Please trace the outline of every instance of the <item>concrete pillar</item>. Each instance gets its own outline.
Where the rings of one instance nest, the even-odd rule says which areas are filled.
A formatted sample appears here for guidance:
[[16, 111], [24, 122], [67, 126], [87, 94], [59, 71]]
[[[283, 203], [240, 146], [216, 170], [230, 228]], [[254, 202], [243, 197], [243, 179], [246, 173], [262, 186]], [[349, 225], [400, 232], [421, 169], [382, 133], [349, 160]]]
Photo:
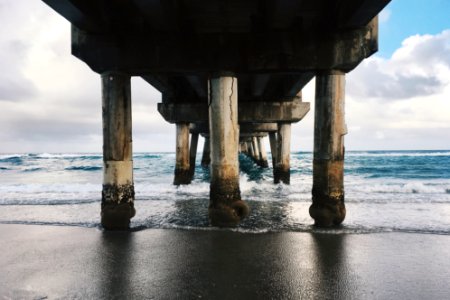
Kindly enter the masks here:
[[282, 182], [286, 184], [290, 184], [290, 151], [291, 129], [291, 123], [279, 123], [278, 126], [277, 136], [276, 165], [274, 172], [274, 182], [277, 183]]
[[255, 163], [259, 164], [260, 158], [259, 143], [258, 145], [257, 137], [253, 137], [252, 140], [252, 145], [254, 150], [254, 154], [253, 158], [255, 162]]
[[277, 151], [277, 139], [276, 132], [269, 132], [269, 137], [271, 152], [272, 159], [272, 163], [273, 171], [275, 172], [276, 165]]
[[267, 155], [264, 143], [264, 139], [263, 137], [259, 137], [257, 138], [258, 146], [260, 151], [260, 155], [259, 164], [261, 167], [266, 168], [268, 167], [268, 164]]
[[210, 156], [210, 138], [208, 137], [206, 137], [204, 143], [203, 153], [202, 155], [201, 166], [203, 167], [207, 167], [209, 166], [211, 161]]
[[134, 196], [132, 146], [132, 130], [131, 95], [130, 76], [128, 75], [116, 72], [106, 72], [102, 74], [102, 105], [103, 127], [103, 181], [101, 211], [101, 224], [106, 229], [116, 229], [121, 230], [129, 228], [130, 220], [135, 214], [134, 203]]
[[330, 71], [332, 72], [317, 74], [316, 79], [315, 114], [314, 146], [312, 204], [309, 211], [310, 215], [315, 221], [315, 225], [326, 227], [340, 224], [344, 220], [346, 213], [344, 202], [343, 172], [344, 168], [344, 136], [347, 132], [346, 128], [344, 112], [345, 88], [345, 74], [338, 71]]
[[209, 216], [212, 226], [236, 226], [244, 217], [248, 215], [249, 209], [246, 203], [241, 200], [239, 185], [239, 174], [238, 155], [239, 135], [237, 97], [238, 86], [236, 77], [211, 77], [209, 84], [209, 124], [211, 159], [211, 166], [210, 170], [211, 174]]
[[176, 160], [174, 182], [175, 185], [185, 184], [189, 184], [191, 180], [190, 181], [189, 147], [189, 123], [176, 123]]
[[252, 141], [248, 141], [247, 144], [249, 150], [249, 154], [250, 158], [254, 159], [255, 153], [253, 143]]
[[197, 133], [193, 133], [191, 134], [190, 153], [189, 159], [190, 177], [190, 181], [192, 181], [194, 177], [195, 173], [196, 156], [197, 152], [198, 140], [199, 134]]
[[248, 157], [250, 154], [250, 150], [249, 145], [247, 141], [243, 142], [243, 143], [245, 151], [245, 153]]
[[240, 153], [245, 154], [245, 155], [248, 154], [247, 145], [245, 142], [241, 142], [243, 143], [240, 143]]

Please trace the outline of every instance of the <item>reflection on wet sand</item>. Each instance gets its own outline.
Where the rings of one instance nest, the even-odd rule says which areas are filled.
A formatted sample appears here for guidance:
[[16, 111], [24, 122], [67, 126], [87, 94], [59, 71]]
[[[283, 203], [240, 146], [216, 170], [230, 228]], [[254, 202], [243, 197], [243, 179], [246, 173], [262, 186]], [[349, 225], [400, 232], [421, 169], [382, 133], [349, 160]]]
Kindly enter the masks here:
[[98, 267], [100, 282], [99, 291], [105, 299], [108, 295], [119, 295], [124, 294], [129, 295], [133, 295], [133, 269], [140, 267], [135, 264], [135, 250], [133, 246], [133, 240], [134, 236], [132, 232], [120, 231], [116, 232], [102, 232], [102, 233], [95, 252], [95, 258], [90, 265]]
[[215, 229], [207, 230], [165, 230], [153, 229], [130, 232], [106, 232], [96, 229], [48, 226], [4, 225], [0, 226], [0, 270], [0, 294], [10, 298], [107, 299], [299, 299], [447, 299], [450, 292], [448, 281], [450, 266], [450, 237], [445, 235], [392, 233], [372, 234], [349, 234], [310, 232], [274, 232], [254, 234]]

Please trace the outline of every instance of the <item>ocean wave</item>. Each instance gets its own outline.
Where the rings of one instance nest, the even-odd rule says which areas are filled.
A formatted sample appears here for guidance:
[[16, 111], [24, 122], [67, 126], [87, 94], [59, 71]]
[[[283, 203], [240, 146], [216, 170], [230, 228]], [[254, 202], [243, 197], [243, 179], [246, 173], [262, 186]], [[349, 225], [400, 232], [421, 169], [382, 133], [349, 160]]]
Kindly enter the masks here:
[[160, 158], [163, 156], [160, 154], [135, 154], [134, 153], [133, 158], [142, 159], [147, 159], [151, 158], [150, 159]]
[[397, 152], [362, 152], [355, 152], [349, 151], [347, 152], [346, 153], [346, 157], [423, 157], [446, 156], [450, 156], [450, 151], [417, 151], [405, 152], [401, 151]]
[[55, 226], [73, 226], [78, 227], [97, 228], [101, 229], [101, 226], [99, 222], [76, 222], [72, 223], [64, 222], [41, 221], [1, 221], [0, 219], [0, 224], [8, 224], [29, 225], [34, 225]]
[[14, 165], [22, 165], [23, 163], [23, 161], [22, 156], [10, 156], [8, 157], [0, 158], [0, 162], [7, 163]]
[[33, 205], [41, 206], [45, 206], [50, 205], [48, 206], [67, 205], [78, 205], [96, 203], [100, 203], [100, 196], [96, 199], [40, 199], [7, 199], [0, 201], [0, 206], [35, 206]]
[[34, 172], [43, 170], [43, 168], [39, 167], [29, 167], [31, 168], [26, 168], [21, 171], [23, 172]]
[[65, 170], [72, 171], [95, 171], [102, 170], [102, 167], [96, 166], [73, 166], [69, 167], [66, 167]]
[[4, 184], [0, 185], [0, 193], [3, 199], [9, 194], [13, 194], [17, 196], [21, 199], [27, 197], [31, 198], [36, 197], [40, 194], [51, 194], [57, 199], [58, 195], [64, 197], [65, 194], [73, 193], [82, 195], [88, 193], [101, 191], [102, 186], [101, 184], [85, 183], [55, 183], [51, 184], [47, 183], [31, 183], [27, 184]]
[[102, 155], [101, 154], [93, 153], [60, 153], [62, 154], [56, 153], [43, 153], [39, 154], [36, 154], [35, 158], [46, 159], [64, 159], [71, 158], [90, 159], [101, 159]]
[[425, 184], [421, 182], [409, 182], [411, 183], [391, 184], [378, 184], [376, 183], [360, 185], [352, 185], [347, 187], [348, 191], [364, 193], [373, 194], [371, 193], [392, 194], [448, 194], [450, 189], [450, 183], [444, 184]]

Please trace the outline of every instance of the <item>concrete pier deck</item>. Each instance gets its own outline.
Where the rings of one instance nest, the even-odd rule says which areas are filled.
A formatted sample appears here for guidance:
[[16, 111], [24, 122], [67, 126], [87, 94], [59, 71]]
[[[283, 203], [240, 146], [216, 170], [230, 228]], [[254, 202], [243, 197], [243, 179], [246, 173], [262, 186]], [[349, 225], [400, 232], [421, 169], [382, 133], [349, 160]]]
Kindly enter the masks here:
[[448, 281], [450, 274], [450, 236], [442, 235], [403, 233], [351, 234], [332, 234], [312, 232], [288, 232], [253, 234], [234, 232], [227, 230], [181, 230], [153, 229], [131, 232], [108, 232], [90, 228], [1, 224], [0, 229], [0, 298], [5, 299], [448, 299], [450, 288]]

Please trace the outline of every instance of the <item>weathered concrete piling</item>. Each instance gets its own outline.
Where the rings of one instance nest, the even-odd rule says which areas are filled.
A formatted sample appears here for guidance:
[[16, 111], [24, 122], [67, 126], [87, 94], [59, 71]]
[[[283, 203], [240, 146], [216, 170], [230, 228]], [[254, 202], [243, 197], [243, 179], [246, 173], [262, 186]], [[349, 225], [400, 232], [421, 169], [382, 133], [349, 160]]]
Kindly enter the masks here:
[[175, 170], [174, 185], [189, 184], [191, 181], [190, 158], [189, 143], [189, 123], [176, 123], [176, 161]]
[[[344, 150], [343, 136], [346, 132], [344, 118], [344, 76], [360, 63], [378, 50], [378, 14], [390, 0], [339, 0], [265, 1], [251, 0], [230, 2], [219, 0], [183, 1], [183, 6], [171, 1], [42, 0], [71, 22], [71, 38], [72, 54], [84, 62], [94, 71], [102, 75], [103, 91], [104, 178], [102, 197], [102, 225], [109, 229], [126, 229], [134, 212], [133, 201], [134, 197], [131, 140], [131, 111], [130, 76], [139, 76], [162, 93], [162, 100], [157, 109], [166, 121], [176, 125], [176, 140], [175, 185], [190, 183], [194, 175], [196, 150], [199, 134], [206, 138], [201, 163], [205, 167], [210, 166], [211, 182], [209, 214], [211, 224], [221, 226], [235, 226], [248, 212], [248, 207], [241, 199], [239, 185], [238, 150], [250, 157], [262, 168], [268, 165], [262, 137], [269, 135], [274, 177], [274, 182], [290, 183], [291, 125], [302, 120], [309, 110], [309, 102], [303, 102], [301, 90], [316, 75], [316, 90], [312, 204], [309, 211], [317, 226], [332, 226], [340, 224], [345, 216], [343, 177]], [[297, 150], [304, 149], [301, 145], [291, 145]], [[189, 146], [189, 132], [193, 136]]]
[[257, 137], [257, 141], [259, 150], [259, 164], [261, 167], [266, 168], [268, 167], [268, 164], [267, 155], [264, 143], [263, 137]]
[[269, 138], [271, 153], [272, 161], [272, 165], [274, 176], [274, 182], [275, 180], [275, 171], [277, 163], [276, 164], [277, 158], [277, 137], [276, 132], [269, 132]]
[[338, 225], [344, 220], [346, 213], [344, 202], [344, 187], [343, 183], [344, 165], [344, 136], [347, 132], [345, 121], [344, 107], [345, 93], [345, 74], [339, 71], [320, 72], [316, 77], [316, 88], [314, 134], [313, 188], [312, 190], [313, 202], [309, 210], [311, 217], [315, 220], [315, 224], [319, 226], [325, 226]]
[[208, 137], [206, 137], [204, 142], [204, 146], [202, 155], [201, 166], [204, 167], [209, 167], [211, 161], [210, 154], [210, 138]]
[[190, 181], [192, 181], [194, 177], [195, 173], [195, 167], [197, 150], [199, 134], [197, 133], [193, 133], [191, 134], [190, 153], [189, 161], [190, 173]]
[[212, 225], [221, 226], [236, 226], [242, 219], [248, 215], [249, 209], [246, 203], [241, 198], [239, 184], [239, 173], [238, 156], [239, 135], [237, 101], [238, 83], [236, 77], [228, 76], [215, 77], [210, 79], [209, 112], [209, 125], [210, 139], [211, 161], [210, 174], [211, 172], [210, 194], [209, 217]]
[[258, 142], [257, 137], [252, 137], [252, 146], [254, 150], [253, 151], [253, 157], [252, 157], [255, 162], [259, 165], [260, 161], [260, 151]]
[[101, 223], [104, 228], [109, 229], [128, 229], [130, 220], [135, 215], [134, 202], [133, 168], [132, 151], [131, 95], [130, 82], [130, 75], [117, 72], [106, 72], [102, 74], [102, 105], [103, 127], [103, 160], [104, 164], [103, 173], [103, 183], [101, 213]]
[[276, 164], [274, 168], [274, 182], [277, 183], [282, 182], [286, 184], [290, 184], [290, 153], [291, 131], [291, 123], [279, 123], [278, 126], [276, 151]]
[[260, 132], [258, 136], [258, 134], [254, 132], [255, 136], [251, 136], [249, 141], [244, 141], [246, 142], [241, 143], [242, 147], [241, 152], [242, 153], [248, 156], [259, 166], [263, 168], [268, 168], [267, 153], [263, 141], [264, 137], [263, 135], [262, 137]]

